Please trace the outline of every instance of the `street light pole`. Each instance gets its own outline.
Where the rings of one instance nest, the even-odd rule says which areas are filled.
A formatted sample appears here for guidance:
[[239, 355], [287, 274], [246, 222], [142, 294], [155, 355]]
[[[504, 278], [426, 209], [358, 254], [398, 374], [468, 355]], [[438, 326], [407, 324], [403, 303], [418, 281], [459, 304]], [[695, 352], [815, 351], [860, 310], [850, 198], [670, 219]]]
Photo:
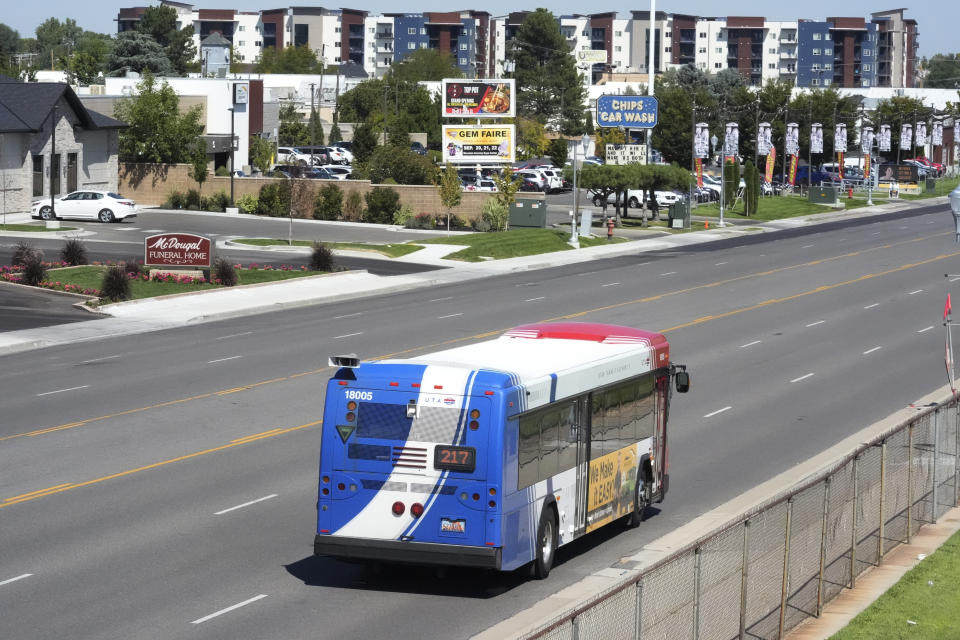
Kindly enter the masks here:
[[234, 140], [235, 134], [235, 107], [231, 106], [229, 110], [231, 114], [231, 125], [230, 144], [231, 148], [230, 159], [230, 202], [232, 208], [235, 201], [234, 196], [235, 148], [235, 144]]
[[313, 147], [316, 145], [315, 138], [315, 109], [314, 102], [315, 92], [314, 88], [316, 83], [310, 83], [311, 91], [311, 107], [310, 122], [311, 144], [311, 155], [314, 151]]

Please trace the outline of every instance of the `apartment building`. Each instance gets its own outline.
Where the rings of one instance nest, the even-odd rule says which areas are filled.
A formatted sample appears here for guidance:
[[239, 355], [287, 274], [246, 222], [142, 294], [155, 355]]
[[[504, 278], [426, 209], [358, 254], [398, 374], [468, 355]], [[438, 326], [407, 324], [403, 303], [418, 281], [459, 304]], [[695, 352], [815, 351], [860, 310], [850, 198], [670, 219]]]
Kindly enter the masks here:
[[860, 17], [831, 17], [822, 22], [800, 20], [798, 31], [799, 51], [797, 85], [807, 87], [821, 87], [832, 86], [848, 88], [877, 86], [877, 26]]
[[873, 13], [871, 22], [877, 28], [877, 86], [889, 87], [912, 88], [916, 86], [917, 53], [919, 32], [917, 22], [903, 17], [904, 8]]

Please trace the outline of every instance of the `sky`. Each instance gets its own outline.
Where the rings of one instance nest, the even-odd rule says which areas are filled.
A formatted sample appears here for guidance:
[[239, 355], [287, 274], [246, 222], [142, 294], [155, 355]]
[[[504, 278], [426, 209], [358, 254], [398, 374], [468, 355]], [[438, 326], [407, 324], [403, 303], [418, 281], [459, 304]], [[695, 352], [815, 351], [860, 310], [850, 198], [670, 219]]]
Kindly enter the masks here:
[[[727, 7], [727, 15], [763, 16], [770, 20], [791, 20], [799, 18], [821, 20], [829, 16], [852, 16], [868, 18], [871, 12], [906, 7], [905, 17], [917, 20], [919, 32], [919, 56], [928, 57], [934, 54], [960, 51], [960, 45], [955, 38], [956, 19], [960, 14], [956, 0], [916, 0], [913, 5], [902, 4], [904, 0], [890, 0], [888, 4], [847, 0], [841, 4], [833, 0], [806, 0], [798, 10], [792, 3], [773, 3], [768, 0], [734, 0], [720, 4], [715, 0], [662, 0], [656, 3], [656, 10], [706, 16], [716, 15], [719, 7]], [[111, 34], [116, 32], [116, 16], [120, 7], [147, 6], [156, 3], [151, 0], [106, 1], [102, 0], [46, 0], [38, 5], [20, 0], [0, 0], [0, 21], [18, 31], [21, 37], [32, 37], [37, 26], [49, 17], [72, 18], [84, 29]], [[500, 15], [519, 10], [532, 10], [547, 3], [536, 0], [525, 2], [513, 0], [400, 0], [341, 0], [331, 4], [310, 0], [199, 0], [193, 4], [196, 8], [215, 9], [230, 8], [245, 11], [293, 6], [325, 6], [329, 8], [349, 7], [374, 13], [397, 12], [449, 11], [473, 8]], [[629, 9], [618, 8], [616, 3], [591, 5], [589, 13], [621, 10], [621, 17], [628, 18], [630, 10], [649, 10], [649, 3], [641, 0], [628, 5]], [[555, 15], [586, 13], [584, 3], [567, 0], [553, 1], [548, 6]]]

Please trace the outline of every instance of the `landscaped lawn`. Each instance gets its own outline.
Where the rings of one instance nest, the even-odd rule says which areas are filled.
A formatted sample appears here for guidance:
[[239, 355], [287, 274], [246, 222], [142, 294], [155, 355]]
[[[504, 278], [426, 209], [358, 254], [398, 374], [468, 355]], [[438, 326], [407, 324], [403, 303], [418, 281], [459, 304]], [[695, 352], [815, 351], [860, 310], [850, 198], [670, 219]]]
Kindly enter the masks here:
[[848, 626], [833, 636], [833, 640], [862, 640], [912, 638], [934, 640], [960, 637], [960, 533], [956, 533], [933, 554], [923, 560], [869, 607], [852, 620]]
[[63, 226], [53, 229], [48, 229], [45, 223], [27, 224], [5, 224], [0, 223], [0, 231], [38, 232], [52, 232], [71, 231], [76, 230], [76, 228]]
[[[421, 244], [446, 244], [467, 246], [468, 248], [449, 254], [444, 258], [471, 262], [478, 262], [487, 259], [502, 259], [569, 250], [574, 249], [568, 243], [570, 234], [561, 230], [551, 229], [516, 229], [504, 232], [464, 234], [448, 238], [433, 238], [417, 242]], [[586, 247], [607, 244], [608, 240], [604, 237], [579, 238], [580, 247]], [[624, 238], [614, 238], [613, 242], [624, 242]]]
[[[422, 247], [415, 244], [403, 243], [380, 244], [351, 242], [329, 242], [324, 244], [333, 250], [354, 250], [376, 252], [394, 258], [410, 254], [422, 249]], [[256, 246], [291, 246], [287, 240], [260, 238], [244, 238], [242, 239], [234, 239], [233, 242]], [[312, 241], [294, 240], [292, 246], [312, 247]]]

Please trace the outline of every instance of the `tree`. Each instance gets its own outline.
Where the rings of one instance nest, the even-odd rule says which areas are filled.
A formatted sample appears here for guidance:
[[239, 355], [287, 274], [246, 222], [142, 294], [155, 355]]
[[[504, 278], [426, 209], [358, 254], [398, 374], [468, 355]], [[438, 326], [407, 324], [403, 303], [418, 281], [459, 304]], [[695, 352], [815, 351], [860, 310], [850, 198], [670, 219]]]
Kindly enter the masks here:
[[108, 59], [113, 48], [113, 40], [108, 36], [89, 31], [84, 33], [77, 46], [75, 53], [69, 57], [67, 69], [69, 82], [75, 82], [81, 85], [89, 85], [97, 82], [102, 74], [106, 71]]
[[324, 145], [324, 134], [322, 124], [321, 124], [318, 112], [315, 108], [311, 108], [311, 112], [308, 127], [312, 145]]
[[137, 31], [152, 38], [164, 48], [168, 45], [173, 32], [177, 31], [177, 12], [173, 7], [164, 5], [147, 7], [137, 25]]
[[655, 191], [674, 189], [685, 191], [689, 189], [692, 177], [688, 170], [673, 164], [671, 165], [628, 165], [628, 169], [633, 175], [633, 186], [646, 190], [650, 195], [650, 201], [653, 208], [654, 218], [658, 218], [658, 205], [655, 195]]
[[20, 45], [21, 39], [17, 31], [0, 22], [0, 74], [15, 77], [19, 76], [19, 71], [13, 61], [12, 55], [20, 50]]
[[342, 134], [338, 124], [335, 119], [331, 127], [329, 134], [329, 143], [332, 144], [342, 141]]
[[498, 190], [494, 194], [494, 198], [506, 211], [515, 202], [517, 193], [522, 185], [522, 179], [517, 175], [509, 171], [504, 171], [500, 174], [494, 174], [492, 178]]
[[192, 147], [189, 158], [191, 166], [190, 171], [190, 177], [198, 183], [198, 192], [202, 192], [202, 185], [206, 180], [208, 176], [207, 147], [206, 141], [199, 137]]
[[174, 71], [178, 75], [185, 75], [193, 64], [197, 54], [196, 48], [193, 42], [194, 30], [192, 25], [188, 25], [179, 30], [175, 30], [170, 36], [169, 41], [164, 50], [167, 57]]
[[551, 140], [548, 152], [550, 157], [555, 166], [563, 167], [567, 160], [568, 156], [568, 147], [566, 139], [562, 138]]
[[540, 8], [528, 14], [510, 44], [507, 58], [515, 62], [515, 77], [517, 81], [517, 95], [518, 115], [535, 120], [544, 125], [550, 122], [557, 122], [562, 133], [577, 135], [583, 133], [585, 128], [584, 109], [585, 94], [582, 79], [575, 65], [575, 58], [569, 54], [569, 45], [561, 32], [557, 18], [547, 9]]
[[426, 81], [438, 82], [446, 78], [460, 78], [464, 75], [456, 65], [456, 60], [452, 54], [433, 49], [424, 49], [420, 48], [410, 53], [390, 69], [389, 76], [396, 81], [406, 83], [414, 83]]
[[249, 160], [251, 164], [262, 172], [266, 172], [272, 163], [274, 156], [275, 149], [273, 144], [269, 141], [258, 136], [251, 136], [249, 143]]
[[377, 138], [372, 125], [364, 123], [355, 127], [353, 132], [352, 151], [356, 163], [365, 163], [370, 157], [377, 146]]
[[322, 65], [318, 60], [314, 52], [308, 46], [303, 45], [294, 47], [287, 47], [278, 50], [272, 47], [264, 47], [253, 68], [257, 73], [298, 74], [316, 73], [322, 70]]
[[61, 22], [57, 17], [51, 17], [46, 20], [35, 29], [36, 39], [36, 50], [44, 66], [51, 58], [51, 54], [56, 61], [55, 64], [61, 68], [65, 67], [67, 58], [75, 48], [84, 30], [79, 27], [74, 19], [68, 18]]
[[595, 152], [597, 156], [606, 160], [606, 144], [626, 144], [626, 132], [616, 128], [599, 128], [596, 133], [595, 140]]
[[754, 197], [759, 186], [757, 178], [757, 170], [753, 162], [745, 162], [744, 171], [745, 190], [744, 197], [744, 202], [745, 206], [744, 215], [748, 216], [756, 214], [756, 205], [757, 199]]
[[739, 189], [740, 175], [740, 165], [738, 161], [732, 161], [724, 160], [724, 182], [723, 186], [724, 190], [724, 203], [727, 208], [731, 208], [735, 202], [736, 196]]
[[203, 133], [203, 126], [200, 121], [201, 111], [199, 105], [182, 114], [179, 109], [179, 98], [166, 81], [159, 87], [152, 73], [147, 72], [137, 86], [137, 95], [116, 101], [114, 112], [115, 117], [129, 125], [119, 131], [119, 158], [121, 162], [150, 163], [179, 163], [187, 161], [192, 142]]
[[542, 157], [546, 153], [550, 143], [549, 139], [546, 137], [543, 124], [535, 119], [521, 118], [517, 118], [517, 155], [519, 160]]
[[280, 124], [278, 132], [278, 141], [281, 146], [295, 146], [308, 145], [310, 142], [310, 138], [308, 126], [304, 122], [295, 105], [291, 103], [281, 106], [279, 113], [279, 120]]
[[110, 71], [117, 71], [127, 69], [142, 73], [149, 71], [157, 75], [168, 75], [172, 73], [173, 69], [162, 46], [152, 38], [137, 31], [127, 31], [117, 35], [114, 48], [109, 56], [107, 64]]
[[936, 54], [929, 59], [924, 61], [923, 67], [927, 72], [922, 85], [927, 88], [954, 88], [960, 85], [960, 54], [948, 54]]
[[[366, 162], [366, 173], [372, 183], [382, 183], [392, 180], [398, 184], [429, 185], [434, 183], [436, 168], [431, 160], [412, 151], [409, 147], [402, 147], [390, 145], [376, 147]], [[353, 147], [356, 155], [356, 140]]]
[[458, 206], [462, 200], [462, 189], [459, 176], [455, 167], [448, 162], [445, 167], [444, 171], [440, 173], [437, 186], [441, 202], [446, 209], [446, 221], [447, 231], [449, 234], [450, 228], [450, 220], [452, 208]]

